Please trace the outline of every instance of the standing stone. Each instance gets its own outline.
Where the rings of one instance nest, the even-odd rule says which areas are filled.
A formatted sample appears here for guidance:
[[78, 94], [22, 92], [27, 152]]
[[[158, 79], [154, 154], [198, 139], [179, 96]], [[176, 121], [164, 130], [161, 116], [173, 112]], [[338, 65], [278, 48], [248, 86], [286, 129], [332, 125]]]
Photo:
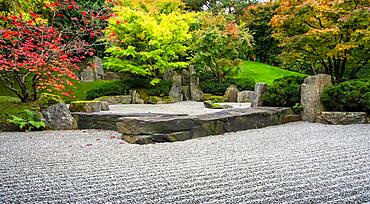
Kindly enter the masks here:
[[183, 68], [181, 77], [182, 85], [185, 86], [189, 86], [190, 84], [190, 76], [189, 71], [188, 71], [184, 69]]
[[71, 113], [66, 105], [63, 101], [61, 97], [53, 94], [43, 93], [42, 93], [38, 101], [45, 124], [47, 129], [60, 130], [64, 130], [77, 129], [77, 124], [75, 120], [72, 116]]
[[71, 113], [65, 103], [59, 103], [50, 106], [46, 108], [45, 107], [41, 109], [42, 114], [45, 121], [46, 128], [56, 130], [66, 130], [77, 129], [77, 124], [75, 120], [72, 116]]
[[199, 77], [198, 77], [194, 74], [196, 74], [194, 67], [195, 66], [189, 66], [189, 73], [190, 79], [189, 83], [190, 87], [190, 92], [191, 100], [196, 101], [202, 101], [204, 100], [204, 96], [203, 92], [199, 89]]
[[135, 104], [143, 104], [145, 103], [144, 99], [142, 99], [138, 91], [137, 90], [133, 90], [132, 93], [132, 103]]
[[109, 111], [110, 110], [109, 105], [110, 104], [106, 101], [100, 101], [101, 107], [101, 111]]
[[234, 85], [230, 85], [232, 86], [229, 86], [225, 92], [224, 97], [225, 97], [227, 102], [237, 102], [238, 95], [239, 91], [237, 87]]
[[103, 79], [104, 75], [103, 65], [102, 62], [101, 58], [100, 58], [96, 56], [94, 58], [95, 74], [95, 78], [98, 79]]
[[175, 101], [178, 102], [183, 100], [183, 96], [181, 88], [182, 84], [181, 79], [181, 75], [177, 74], [176, 74], [172, 76], [172, 85], [171, 89], [169, 93], [169, 96], [174, 98]]
[[182, 89], [183, 99], [185, 101], [187, 101], [191, 100], [190, 86], [182, 86], [181, 89]]
[[251, 107], [255, 107], [262, 106], [262, 96], [267, 90], [267, 84], [265, 83], [256, 83], [255, 88], [255, 89], [252, 99]]
[[90, 66], [87, 66], [80, 74], [80, 80], [84, 82], [91, 82], [95, 81], [95, 79], [94, 68]]
[[252, 102], [252, 98], [254, 93], [254, 91], [242, 91], [238, 93], [237, 98], [237, 102], [240, 103], [248, 103]]
[[304, 109], [302, 113], [302, 119], [306, 121], [315, 122], [317, 115], [317, 113], [323, 110], [323, 106], [321, 103], [321, 96], [325, 87], [333, 85], [332, 84], [331, 75], [322, 74], [318, 74], [320, 75], [311, 76], [306, 78], [301, 86], [301, 104], [303, 105]]

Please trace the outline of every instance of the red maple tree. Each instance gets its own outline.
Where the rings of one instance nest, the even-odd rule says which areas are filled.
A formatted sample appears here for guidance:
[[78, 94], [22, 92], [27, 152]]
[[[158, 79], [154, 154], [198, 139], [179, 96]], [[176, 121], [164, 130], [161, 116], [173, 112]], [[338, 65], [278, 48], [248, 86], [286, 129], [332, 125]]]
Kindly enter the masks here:
[[0, 78], [6, 87], [16, 94], [20, 98], [22, 102], [28, 102], [36, 100], [39, 92], [45, 90], [50, 92], [57, 91], [64, 95], [68, 95], [71, 91], [67, 88], [73, 85], [72, 80], [77, 78], [75, 72], [78, 68], [75, 63], [81, 60], [77, 57], [72, 57], [66, 50], [62, 49], [64, 45], [63, 40], [59, 32], [54, 28], [45, 24], [39, 24], [34, 20], [26, 21], [20, 16], [3, 17], [3, 20], [8, 21], [10, 26], [0, 29]]

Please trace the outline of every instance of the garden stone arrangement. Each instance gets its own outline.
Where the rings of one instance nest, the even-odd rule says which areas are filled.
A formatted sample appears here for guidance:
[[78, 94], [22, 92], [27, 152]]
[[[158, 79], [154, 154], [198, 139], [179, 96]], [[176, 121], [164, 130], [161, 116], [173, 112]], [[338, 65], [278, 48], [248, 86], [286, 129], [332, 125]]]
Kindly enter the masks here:
[[[290, 108], [259, 107], [253, 108], [248, 108], [250, 104], [242, 104], [238, 105], [245, 108], [233, 108], [225, 110], [205, 109], [202, 103], [196, 102], [183, 102], [174, 104], [160, 105], [137, 105], [136, 108], [131, 105], [121, 105], [111, 106], [113, 111], [96, 112], [92, 113], [80, 112], [74, 112], [72, 113], [79, 125], [79, 129], [98, 129], [115, 130], [123, 134], [122, 138], [130, 143], [146, 144], [160, 142], [168, 142], [181, 141], [195, 138], [232, 132], [249, 129], [265, 127], [272, 125], [283, 124], [285, 116], [293, 114]], [[195, 109], [195, 111], [188, 111], [187, 109]], [[161, 106], [164, 111], [160, 111]], [[235, 107], [239, 106], [235, 103]]]

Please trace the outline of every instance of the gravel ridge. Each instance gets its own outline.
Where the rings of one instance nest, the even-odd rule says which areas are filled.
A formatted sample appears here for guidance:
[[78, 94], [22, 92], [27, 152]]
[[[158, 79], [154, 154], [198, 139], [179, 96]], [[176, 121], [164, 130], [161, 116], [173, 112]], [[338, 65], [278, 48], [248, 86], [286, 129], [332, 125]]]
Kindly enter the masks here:
[[370, 203], [370, 125], [355, 125], [339, 126], [300, 122], [190, 140], [181, 142], [144, 145], [129, 145], [120, 140], [118, 133], [111, 131], [88, 130], [78, 131], [52, 131], [21, 133], [0, 133], [0, 203], [174, 203], [351, 203]]

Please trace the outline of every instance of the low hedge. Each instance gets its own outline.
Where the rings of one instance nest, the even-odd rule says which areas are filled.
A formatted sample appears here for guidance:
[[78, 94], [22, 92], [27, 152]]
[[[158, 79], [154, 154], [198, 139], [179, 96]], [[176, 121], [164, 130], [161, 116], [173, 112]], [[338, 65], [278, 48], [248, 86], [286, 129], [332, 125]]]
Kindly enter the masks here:
[[301, 87], [300, 87], [303, 82], [305, 78], [306, 77], [298, 76], [288, 76], [274, 80], [274, 81], [272, 85], [268, 87], [267, 91], [262, 97], [263, 105], [268, 106], [275, 106], [292, 107], [296, 105], [298, 103], [300, 103], [300, 97]]
[[163, 80], [159, 83], [154, 86], [150, 84], [150, 80], [148, 79], [140, 79], [134, 78], [136, 79], [130, 79], [115, 81], [110, 82], [99, 86], [88, 91], [86, 95], [86, 100], [91, 100], [104, 96], [125, 95], [129, 94], [129, 90], [132, 89], [137, 89], [144, 88], [150, 96], [168, 96], [168, 94], [171, 88], [172, 84], [172, 82]]
[[364, 111], [370, 114], [370, 79], [364, 79], [362, 80], [355, 80], [343, 82], [327, 88], [324, 91], [321, 100], [326, 110], [331, 111], [338, 111], [359, 112]]
[[201, 88], [203, 92], [215, 95], [224, 95], [225, 92], [227, 88], [231, 85], [236, 85], [239, 90], [254, 90], [255, 83], [253, 80], [246, 78], [238, 78], [232, 79], [230, 78], [220, 82], [216, 80], [212, 79], [202, 79], [201, 77], [200, 88]]

